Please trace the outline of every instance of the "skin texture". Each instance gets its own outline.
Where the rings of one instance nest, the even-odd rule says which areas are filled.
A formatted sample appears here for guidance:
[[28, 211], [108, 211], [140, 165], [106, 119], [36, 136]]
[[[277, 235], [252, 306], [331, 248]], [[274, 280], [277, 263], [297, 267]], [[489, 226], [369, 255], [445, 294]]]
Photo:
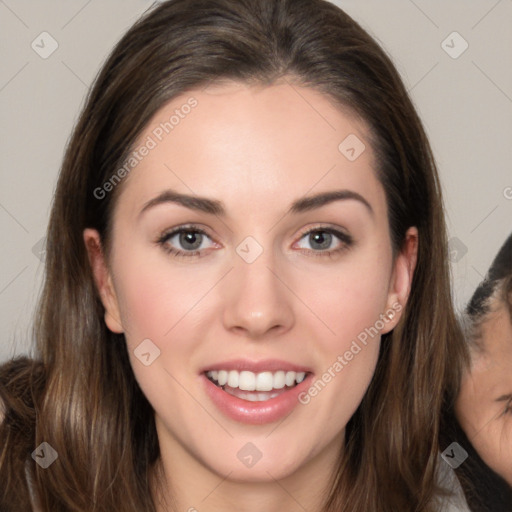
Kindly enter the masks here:
[[[472, 368], [463, 376], [460, 393], [456, 405], [456, 413], [461, 426], [476, 450], [487, 465], [512, 485], [512, 407], [512, 325], [509, 312], [505, 304], [498, 302], [494, 306], [481, 325], [481, 342], [483, 351], [472, 353]], [[510, 394], [509, 399], [497, 400]]]
[[[345, 426], [358, 406], [374, 373], [381, 337], [376, 335], [308, 405], [299, 405], [282, 421], [261, 425], [246, 425], [228, 418], [215, 407], [201, 386], [200, 370], [207, 365], [240, 357], [256, 360], [274, 358], [311, 367], [317, 378], [350, 347], [360, 332], [372, 326], [393, 305], [406, 303], [416, 260], [417, 230], [410, 227], [402, 252], [393, 261], [384, 190], [374, 172], [374, 155], [367, 138], [367, 128], [359, 119], [339, 111], [319, 92], [283, 83], [262, 87], [226, 83], [177, 97], [158, 112], [138, 141], [142, 141], [193, 94], [199, 105], [137, 165], [125, 181], [114, 212], [112, 250], [106, 262], [96, 230], [86, 229], [84, 235], [96, 281], [106, 311], [105, 320], [111, 331], [124, 332], [135, 376], [153, 407], [168, 487], [176, 496], [177, 510], [235, 510], [240, 511], [319, 510], [342, 443]], [[175, 258], [156, 242], [163, 232], [188, 223], [196, 223], [208, 233], [201, 245], [202, 256]], [[222, 200], [227, 211], [226, 218], [192, 210], [173, 203], [161, 204], [139, 214], [146, 203], [167, 189]], [[372, 212], [357, 199], [339, 201], [299, 214], [285, 214], [290, 204], [303, 196], [344, 188], [361, 194], [371, 206]], [[327, 249], [345, 248], [331, 258], [304, 232], [318, 225], [340, 229], [354, 239], [350, 247], [334, 236]], [[134, 355], [134, 349], [147, 337], [160, 348], [161, 354], [150, 366], [144, 366]], [[337, 148], [350, 133], [366, 142], [366, 150], [352, 163]], [[250, 265], [236, 253], [237, 246], [250, 235], [264, 250]], [[263, 457], [250, 469], [240, 462], [236, 453], [249, 441], [259, 449]], [[380, 332], [391, 331], [402, 315], [398, 311]], [[165, 243], [185, 252], [177, 235]]]

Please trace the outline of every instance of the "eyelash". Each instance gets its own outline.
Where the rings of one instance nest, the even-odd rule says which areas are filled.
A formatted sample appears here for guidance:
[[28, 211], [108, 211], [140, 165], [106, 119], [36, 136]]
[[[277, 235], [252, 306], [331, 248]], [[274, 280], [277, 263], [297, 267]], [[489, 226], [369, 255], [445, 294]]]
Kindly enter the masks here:
[[505, 416], [508, 414], [512, 414], [512, 398], [506, 402], [506, 406], [504, 410], [497, 416], [500, 418]]
[[[169, 254], [176, 258], [184, 258], [201, 257], [201, 250], [189, 251], [184, 251], [178, 250], [168, 245], [168, 241], [176, 235], [183, 233], [199, 233], [210, 238], [208, 234], [200, 226], [192, 225], [181, 226], [171, 231], [165, 232], [157, 239], [156, 243], [164, 249]], [[353, 238], [349, 235], [333, 228], [328, 227], [318, 226], [301, 233], [300, 240], [311, 233], [319, 232], [331, 234], [337, 237], [342, 243], [341, 247], [332, 250], [320, 251], [315, 251], [308, 249], [300, 249], [301, 253], [311, 254], [317, 257], [327, 257], [332, 258], [336, 255], [350, 248], [353, 244]]]

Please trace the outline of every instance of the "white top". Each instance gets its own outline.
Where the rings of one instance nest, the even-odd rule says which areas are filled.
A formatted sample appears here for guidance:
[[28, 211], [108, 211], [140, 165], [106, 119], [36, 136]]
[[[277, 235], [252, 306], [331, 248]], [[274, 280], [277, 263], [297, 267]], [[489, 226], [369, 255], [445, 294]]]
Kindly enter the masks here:
[[454, 492], [452, 496], [444, 498], [439, 498], [439, 512], [470, 512], [470, 510], [459, 482], [454, 470], [452, 468], [439, 454], [438, 461], [438, 471], [437, 480], [440, 486], [448, 490]]

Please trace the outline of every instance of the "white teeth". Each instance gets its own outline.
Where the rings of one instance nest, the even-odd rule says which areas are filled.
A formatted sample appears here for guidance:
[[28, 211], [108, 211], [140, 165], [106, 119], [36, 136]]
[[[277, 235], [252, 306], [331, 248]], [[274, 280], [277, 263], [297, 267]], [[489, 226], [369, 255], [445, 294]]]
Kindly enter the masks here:
[[291, 386], [295, 383], [296, 373], [292, 371], [290, 371], [286, 373], [285, 378], [285, 383], [287, 386]]
[[273, 376], [271, 372], [263, 372], [256, 375], [256, 391], [268, 391], [272, 390], [273, 386]]
[[239, 372], [235, 370], [233, 370], [229, 372], [228, 376], [227, 385], [234, 388], [238, 387], [239, 383]]
[[240, 372], [238, 387], [242, 390], [248, 391], [252, 391], [256, 390], [256, 378], [254, 373], [247, 371]]
[[273, 387], [276, 389], [281, 389], [285, 387], [285, 372], [283, 371], [279, 371], [274, 374], [273, 379]]
[[249, 401], [253, 402], [257, 402], [266, 401], [279, 396], [280, 392], [255, 392], [253, 393], [227, 387], [225, 390], [228, 393], [239, 398]]
[[275, 389], [281, 389], [286, 386], [290, 387], [300, 383], [305, 379], [306, 372], [282, 371], [273, 372], [267, 371], [261, 372], [257, 374], [249, 371], [243, 371], [239, 372], [235, 370], [220, 370], [216, 371], [208, 371], [206, 375], [220, 386], [227, 385], [232, 388], [238, 388], [244, 391], [255, 391], [266, 392]]
[[[228, 372], [223, 370], [222, 370], [218, 372], [218, 376], [217, 381], [220, 386], [222, 386], [226, 384], [228, 379]], [[208, 376], [213, 378], [213, 372], [211, 372], [212, 374], [211, 376], [209, 371], [208, 373]]]

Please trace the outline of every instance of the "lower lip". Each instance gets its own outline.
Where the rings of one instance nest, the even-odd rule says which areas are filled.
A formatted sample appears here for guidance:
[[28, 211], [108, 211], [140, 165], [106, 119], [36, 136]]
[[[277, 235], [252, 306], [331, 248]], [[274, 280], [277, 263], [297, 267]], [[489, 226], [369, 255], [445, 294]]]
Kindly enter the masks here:
[[207, 378], [204, 373], [200, 376], [204, 382], [206, 392], [212, 401], [222, 413], [234, 420], [242, 423], [251, 424], [265, 424], [277, 421], [285, 417], [292, 412], [295, 407], [299, 404], [298, 395], [309, 387], [309, 382], [312, 374], [308, 374], [304, 380], [293, 388], [285, 392], [274, 398], [265, 401], [251, 402], [234, 396], [224, 391]]

